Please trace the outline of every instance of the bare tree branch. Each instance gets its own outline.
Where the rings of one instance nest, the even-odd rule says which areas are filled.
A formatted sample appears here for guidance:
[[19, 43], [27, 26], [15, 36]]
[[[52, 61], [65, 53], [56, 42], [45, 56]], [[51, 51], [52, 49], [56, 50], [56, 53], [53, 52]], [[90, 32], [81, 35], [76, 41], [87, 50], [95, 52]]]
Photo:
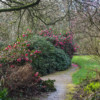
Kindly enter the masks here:
[[30, 7], [34, 7], [34, 6], [38, 5], [41, 0], [37, 0], [34, 4], [34, 2], [29, 4], [17, 7], [12, 7], [5, 9], [0, 9], [0, 12], [5, 12], [18, 11], [24, 9], [26, 9]]

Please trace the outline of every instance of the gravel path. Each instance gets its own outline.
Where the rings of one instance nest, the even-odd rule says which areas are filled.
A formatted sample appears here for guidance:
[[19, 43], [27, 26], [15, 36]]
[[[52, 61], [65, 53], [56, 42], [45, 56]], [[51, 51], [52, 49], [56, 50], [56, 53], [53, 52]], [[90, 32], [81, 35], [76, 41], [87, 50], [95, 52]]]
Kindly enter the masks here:
[[65, 100], [66, 99], [67, 100], [66, 95], [68, 92], [68, 85], [71, 84], [72, 84], [72, 75], [75, 71], [76, 73], [77, 67], [71, 67], [71, 68], [65, 71], [58, 72], [45, 76], [41, 78], [44, 80], [50, 79], [53, 80], [57, 80], [55, 82], [55, 86], [57, 90], [57, 91], [46, 94], [45, 94], [37, 100]]

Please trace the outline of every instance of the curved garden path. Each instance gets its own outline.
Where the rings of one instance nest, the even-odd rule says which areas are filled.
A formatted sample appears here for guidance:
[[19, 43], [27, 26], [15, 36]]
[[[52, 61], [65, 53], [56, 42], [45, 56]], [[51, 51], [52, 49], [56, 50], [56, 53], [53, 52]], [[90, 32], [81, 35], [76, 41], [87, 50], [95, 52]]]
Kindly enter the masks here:
[[69, 86], [73, 87], [72, 86], [72, 75], [75, 71], [76, 73], [76, 70], [79, 68], [75, 67], [71, 67], [71, 68], [65, 71], [62, 71], [51, 74], [46, 76], [42, 77], [43, 80], [51, 79], [52, 80], [57, 80], [55, 82], [55, 86], [57, 90], [55, 92], [51, 92], [47, 94], [44, 94], [37, 99], [40, 100], [69, 100], [66, 96], [67, 93], [69, 93]]

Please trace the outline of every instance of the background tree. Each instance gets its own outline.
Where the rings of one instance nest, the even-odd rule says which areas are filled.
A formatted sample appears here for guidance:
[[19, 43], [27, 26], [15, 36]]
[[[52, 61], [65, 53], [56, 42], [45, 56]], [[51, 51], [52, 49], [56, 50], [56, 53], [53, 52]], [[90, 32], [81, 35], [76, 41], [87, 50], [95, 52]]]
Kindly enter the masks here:
[[[18, 33], [17, 35], [19, 36], [18, 34], [24, 29], [28, 26], [36, 33], [38, 31], [44, 28], [44, 26], [48, 28], [48, 27], [52, 27], [52, 24], [54, 28], [55, 24], [58, 26], [55, 27], [58, 29], [59, 29], [59, 26], [62, 27], [62, 25], [58, 25], [56, 23], [59, 21], [61, 22], [67, 15], [67, 11], [62, 9], [65, 9], [64, 4], [63, 6], [64, 2], [63, 1], [47, 0], [39, 1], [41, 0], [34, 1], [36, 0], [27, 0], [23, 1], [19, 0], [21, 1], [15, 0], [17, 1], [13, 0], [6, 0], [4, 1], [0, 1], [2, 4], [2, 8], [0, 10], [1, 14], [5, 14], [4, 13], [9, 14], [5, 17], [6, 18], [4, 19], [10, 21], [7, 23], [6, 22], [5, 20], [5, 23], [11, 25], [10, 26], [10, 32], [8, 33], [11, 33], [10, 37], [11, 37], [15, 36], [16, 34], [14, 35], [14, 33]], [[8, 16], [10, 16], [10, 20], [9, 20]], [[4, 18], [4, 17], [6, 15], [2, 16]], [[27, 6], [30, 5], [32, 6]], [[32, 5], [33, 4], [35, 5]]]
[[75, 34], [74, 35], [75, 39], [80, 46], [80, 50], [79, 52], [83, 54], [87, 54], [100, 55], [99, 51], [99, 47], [100, 27], [100, 4], [99, 0], [23, 0], [1, 0], [2, 5], [0, 11], [0, 17], [4, 20], [0, 20], [0, 25], [1, 31], [3, 38], [7, 36], [8, 38], [8, 35], [5, 35], [9, 33], [9, 38], [13, 37], [12, 40], [15, 37], [20, 35], [19, 33], [23, 31], [27, 26], [32, 29], [33, 33], [36, 33], [43, 29], [48, 28], [53, 28], [54, 31], [58, 33], [58, 32], [65, 33], [66, 31], [70, 31]]

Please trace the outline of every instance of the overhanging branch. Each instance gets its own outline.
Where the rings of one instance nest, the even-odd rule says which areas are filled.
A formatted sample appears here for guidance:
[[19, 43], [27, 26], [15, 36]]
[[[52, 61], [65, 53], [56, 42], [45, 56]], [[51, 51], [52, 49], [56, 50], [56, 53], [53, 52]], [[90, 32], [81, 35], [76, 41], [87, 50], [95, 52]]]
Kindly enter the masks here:
[[39, 4], [40, 0], [37, 0], [34, 4], [34, 2], [30, 4], [25, 5], [18, 7], [13, 7], [5, 9], [0, 9], [0, 12], [5, 12], [18, 11], [24, 9], [26, 9], [30, 7], [33, 7]]

